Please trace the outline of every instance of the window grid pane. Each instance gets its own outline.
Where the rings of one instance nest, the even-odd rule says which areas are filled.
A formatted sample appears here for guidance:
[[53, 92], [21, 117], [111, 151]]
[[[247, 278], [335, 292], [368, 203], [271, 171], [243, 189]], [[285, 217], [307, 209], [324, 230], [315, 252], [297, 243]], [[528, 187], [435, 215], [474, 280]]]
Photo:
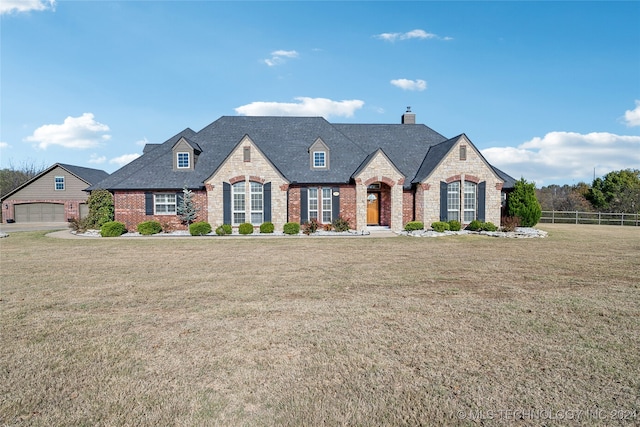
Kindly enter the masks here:
[[475, 219], [476, 207], [476, 184], [471, 182], [465, 181], [464, 186], [464, 222], [470, 222]]
[[308, 216], [309, 220], [314, 219], [318, 219], [318, 188], [308, 188]]
[[64, 177], [55, 177], [55, 190], [64, 190]]
[[453, 182], [448, 184], [447, 193], [447, 202], [448, 220], [459, 220], [460, 216], [460, 187], [459, 182]]
[[331, 188], [322, 188], [322, 223], [328, 224], [332, 222], [332, 203], [331, 192], [332, 194]]
[[314, 152], [314, 167], [319, 168], [325, 167], [325, 152]]
[[176, 194], [155, 194], [154, 201], [155, 199], [155, 213], [162, 215], [170, 215], [176, 213]]
[[244, 181], [233, 184], [232, 188], [233, 198], [233, 225], [238, 225], [245, 222], [245, 206], [246, 208], [245, 199], [245, 182]]
[[262, 224], [263, 220], [263, 185], [255, 182], [251, 182], [250, 186], [251, 192], [251, 223], [254, 225], [258, 225]]
[[178, 168], [189, 168], [189, 153], [183, 152], [177, 154], [178, 158], [177, 159], [177, 164]]

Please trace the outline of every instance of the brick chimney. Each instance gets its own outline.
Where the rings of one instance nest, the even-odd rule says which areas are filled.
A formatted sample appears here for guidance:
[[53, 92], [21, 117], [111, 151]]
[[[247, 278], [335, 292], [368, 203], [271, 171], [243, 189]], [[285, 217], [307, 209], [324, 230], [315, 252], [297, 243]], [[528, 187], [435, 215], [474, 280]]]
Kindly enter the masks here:
[[411, 108], [412, 107], [408, 106], [406, 111], [402, 116], [401, 124], [414, 124], [416, 123], [415, 114], [411, 112]]

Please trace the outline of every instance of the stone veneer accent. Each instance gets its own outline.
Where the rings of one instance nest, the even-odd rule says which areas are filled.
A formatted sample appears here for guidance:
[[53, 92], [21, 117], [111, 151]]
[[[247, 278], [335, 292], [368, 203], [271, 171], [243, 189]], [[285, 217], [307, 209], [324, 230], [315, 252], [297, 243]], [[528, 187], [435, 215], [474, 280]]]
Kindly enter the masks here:
[[[473, 145], [462, 135], [443, 160], [429, 176], [422, 182], [417, 191], [423, 190], [421, 209], [416, 209], [416, 219], [422, 220], [427, 228], [433, 223], [440, 220], [440, 182], [463, 181], [467, 180], [477, 183], [486, 181], [485, 211], [486, 215], [485, 220], [500, 225], [501, 203], [501, 190], [503, 182], [493, 171]], [[460, 160], [460, 145], [466, 145], [466, 160]], [[463, 191], [461, 191], [461, 207], [463, 202]], [[416, 200], [420, 199], [417, 194]]]
[[356, 182], [356, 231], [366, 230], [367, 224], [366, 218], [367, 210], [367, 186], [375, 182], [380, 182], [385, 184], [390, 187], [391, 207], [389, 225], [393, 231], [401, 231], [403, 227], [403, 190], [402, 186], [405, 178], [392, 163], [383, 152], [379, 151], [359, 174], [354, 177]]
[[[276, 230], [281, 230], [287, 221], [287, 197], [288, 183], [248, 136], [245, 136], [212, 177], [206, 181], [208, 205], [208, 221], [214, 229], [218, 226], [223, 224], [224, 219], [223, 202], [223, 182], [235, 183], [244, 180], [246, 184], [246, 219], [250, 220], [250, 189], [249, 182], [271, 183], [271, 220]], [[244, 150], [247, 146], [250, 150], [250, 161], [244, 161]]]

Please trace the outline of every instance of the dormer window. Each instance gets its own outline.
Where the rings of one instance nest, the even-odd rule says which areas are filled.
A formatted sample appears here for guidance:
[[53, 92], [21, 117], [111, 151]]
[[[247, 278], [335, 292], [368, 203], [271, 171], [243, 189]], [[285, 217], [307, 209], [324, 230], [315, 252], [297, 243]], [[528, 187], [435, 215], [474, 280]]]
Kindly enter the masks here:
[[310, 166], [312, 170], [320, 169], [323, 170], [328, 170], [330, 166], [330, 152], [329, 148], [319, 137], [309, 148], [310, 158]]
[[188, 152], [178, 152], [177, 155], [177, 168], [180, 169], [186, 169], [190, 168], [190, 157]]
[[315, 151], [317, 152], [313, 152], [313, 167], [316, 168], [325, 168], [326, 166], [326, 153], [323, 151]]

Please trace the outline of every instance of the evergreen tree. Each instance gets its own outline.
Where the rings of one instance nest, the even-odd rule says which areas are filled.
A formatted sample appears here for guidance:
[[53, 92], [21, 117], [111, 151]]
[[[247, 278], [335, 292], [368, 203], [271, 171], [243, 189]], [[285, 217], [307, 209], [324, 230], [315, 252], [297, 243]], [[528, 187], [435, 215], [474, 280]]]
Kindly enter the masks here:
[[113, 195], [107, 190], [99, 189], [91, 192], [87, 202], [89, 209], [89, 213], [85, 221], [87, 228], [94, 228], [99, 229], [104, 224], [114, 220], [114, 206]]
[[536, 197], [535, 187], [535, 183], [528, 183], [523, 177], [515, 183], [514, 191], [510, 193], [507, 199], [507, 210], [509, 215], [520, 218], [520, 224], [524, 227], [531, 227], [536, 225], [540, 219], [542, 213], [541, 206]]
[[194, 204], [193, 199], [193, 194], [191, 190], [187, 189], [186, 184], [183, 190], [183, 195], [176, 208], [177, 214], [181, 221], [186, 224], [190, 224], [197, 218], [197, 214], [199, 210]]
[[593, 182], [592, 187], [586, 195], [587, 198], [596, 209], [611, 212], [622, 212], [635, 213], [640, 211], [640, 170], [625, 169], [627, 170], [616, 171], [610, 172], [602, 178], [596, 178]]

